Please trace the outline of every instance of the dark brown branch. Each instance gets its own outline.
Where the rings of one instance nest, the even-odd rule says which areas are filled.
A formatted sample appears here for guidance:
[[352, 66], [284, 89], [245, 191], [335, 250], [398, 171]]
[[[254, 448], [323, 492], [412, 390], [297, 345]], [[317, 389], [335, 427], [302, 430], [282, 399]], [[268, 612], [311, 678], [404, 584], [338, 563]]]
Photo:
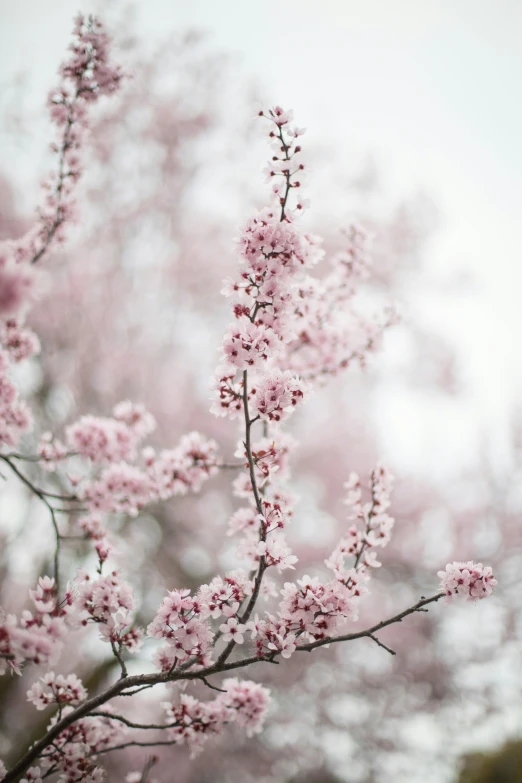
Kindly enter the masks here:
[[75, 495], [64, 495], [51, 492], [35, 486], [32, 483], [17, 467], [7, 455], [0, 455], [0, 459], [7, 463], [11, 469], [32, 491], [40, 497], [44, 497], [68, 502], [78, 502], [79, 498]]
[[156, 756], [150, 756], [147, 760], [144, 766], [140, 780], [140, 783], [147, 783], [148, 775], [152, 768], [157, 764], [158, 760]]
[[[245, 426], [245, 439], [244, 444], [248, 462], [249, 472], [255, 502], [258, 513], [263, 517], [263, 508], [261, 496], [258, 488], [255, 473], [255, 466], [252, 453], [251, 438], [251, 428], [254, 420], [250, 419], [248, 400], [248, 372], [245, 368], [243, 372], [243, 406]], [[252, 594], [244, 611], [239, 619], [240, 623], [246, 623], [251, 615], [259, 596], [260, 589], [263, 576], [266, 569], [266, 559], [264, 555], [260, 557], [260, 559], [254, 583], [254, 588]], [[225, 662], [234, 648], [236, 642], [232, 639], [222, 652], [218, 659], [219, 664]]]
[[111, 646], [113, 653], [117, 660], [120, 666], [121, 672], [121, 679], [127, 678], [128, 674], [126, 665], [121, 653], [121, 648], [120, 650], [112, 640], [111, 642]]
[[143, 724], [134, 722], [124, 717], [124, 716], [103, 711], [97, 711], [90, 713], [89, 717], [103, 717], [121, 722], [130, 728], [142, 730], [162, 730], [175, 727], [179, 725], [177, 721], [169, 724]]
[[362, 542], [361, 548], [355, 559], [353, 567], [356, 571], [358, 567], [363, 554], [368, 545], [368, 535], [369, 535], [376, 505], [375, 490], [376, 481], [374, 472], [372, 470], [371, 483], [371, 505], [368, 513], [365, 532], [365, 536]]
[[[291, 188], [290, 180], [291, 176], [290, 171], [284, 173], [285, 181], [285, 193], [281, 200], [281, 206], [280, 223], [285, 219], [285, 210]], [[282, 127], [278, 125], [278, 135], [284, 151], [286, 161], [290, 162], [291, 159], [288, 153], [289, 151], [289, 146], [285, 143]]]
[[[176, 680], [201, 680], [215, 674], [226, 672], [262, 662], [277, 662], [273, 659], [280, 653], [273, 650], [270, 654], [256, 655], [230, 662], [217, 661], [206, 668], [194, 671], [155, 673], [129, 676], [114, 683], [103, 692], [87, 700], [55, 723], [44, 736], [34, 744], [4, 777], [3, 783], [14, 783], [41, 755], [63, 731], [80, 719], [90, 715], [99, 707], [117, 696], [126, 695], [125, 691], [147, 687]], [[337, 637], [328, 637], [298, 646], [297, 651], [310, 651], [325, 645], [368, 637], [375, 641], [375, 634], [384, 628], [396, 623], [415, 613], [425, 611], [425, 607], [440, 600], [445, 595], [440, 593], [428, 598], [421, 598], [417, 603], [390, 618], [362, 631]], [[129, 743], [122, 747], [129, 747], [135, 743]], [[122, 749], [118, 746], [107, 750]]]
[[87, 756], [96, 756], [114, 751], [121, 750], [131, 747], [144, 747], [167, 746], [172, 746], [180, 743], [176, 740], [160, 740], [156, 741], [145, 742], [139, 741], [131, 741], [114, 746], [95, 751]]
[[[250, 418], [248, 402], [248, 375], [247, 370], [244, 370], [243, 377], [243, 401], [245, 421], [245, 446], [249, 468], [249, 472], [254, 496], [258, 513], [263, 517], [263, 509], [261, 496], [258, 490], [251, 444], [251, 431], [252, 421]], [[240, 618], [240, 623], [246, 623], [250, 617], [257, 601], [259, 594], [262, 580], [266, 566], [266, 559], [263, 554], [260, 559], [252, 594], [244, 611]]]
[[390, 652], [392, 652], [387, 648], [374, 637], [374, 634], [386, 627], [402, 621], [405, 617], [418, 612], [427, 611], [423, 608], [427, 605], [438, 601], [445, 596], [442, 592], [429, 598], [421, 598], [415, 605], [388, 619], [379, 623], [372, 627], [363, 631], [344, 635], [337, 637], [328, 637], [296, 647], [298, 651], [309, 651], [328, 644], [346, 641], [350, 641], [361, 638], [367, 637], [371, 638]]
[[216, 686], [210, 683], [205, 677], [201, 677], [202, 682], [209, 688], [211, 689], [222, 693], [226, 693], [227, 691]]
[[384, 649], [392, 655], [396, 656], [396, 652], [392, 649], [386, 645], [375, 636], [373, 634], [369, 634], [369, 638], [370, 638], [379, 646]]
[[[10, 459], [16, 459], [22, 461], [37, 463], [43, 462], [44, 463], [48, 461], [45, 457], [41, 456], [33, 455], [26, 455], [15, 452], [10, 452], [4, 455], [1, 455]], [[77, 452], [68, 452], [63, 455], [63, 458], [75, 456], [79, 453]]]
[[257, 510], [259, 514], [263, 515], [263, 508], [260, 494], [257, 485], [254, 462], [252, 454], [251, 441], [251, 427], [253, 422], [250, 418], [248, 400], [248, 370], [243, 370], [243, 403], [245, 426], [245, 441], [244, 443], [247, 456], [250, 477]]
[[50, 514], [55, 536], [54, 567], [54, 575], [56, 587], [56, 592], [57, 598], [59, 598], [60, 584], [59, 562], [60, 558], [60, 546], [61, 536], [57, 522], [54, 509], [49, 502], [48, 497], [58, 497], [46, 492], [35, 486], [31, 482], [8, 457], [0, 454], [0, 457], [11, 469], [17, 476], [30, 490], [34, 494], [42, 501], [47, 508]]

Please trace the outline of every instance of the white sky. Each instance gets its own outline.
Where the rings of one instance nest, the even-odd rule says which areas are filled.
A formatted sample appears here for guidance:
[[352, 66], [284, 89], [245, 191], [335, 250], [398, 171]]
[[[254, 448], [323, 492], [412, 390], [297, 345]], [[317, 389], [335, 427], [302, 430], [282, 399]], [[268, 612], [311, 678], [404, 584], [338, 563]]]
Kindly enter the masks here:
[[[241, 80], [251, 75], [271, 101], [294, 108], [298, 124], [306, 126], [314, 140], [331, 140], [350, 171], [368, 150], [374, 154], [388, 190], [396, 198], [421, 190], [431, 196], [442, 213], [442, 224], [429, 258], [434, 275], [443, 276], [458, 268], [470, 270], [478, 288], [466, 300], [451, 299], [433, 305], [433, 316], [456, 338], [468, 363], [469, 390], [465, 406], [436, 412], [430, 421], [419, 418], [420, 440], [411, 445], [411, 461], [419, 450], [433, 449], [439, 461], [448, 445], [444, 431], [450, 429], [454, 449], [463, 438], [475, 449], [483, 424], [493, 434], [506, 430], [506, 411], [522, 391], [522, 361], [520, 357], [522, 269], [522, 243], [519, 217], [522, 206], [522, 2], [518, 0], [356, 0], [143, 0], [137, 3], [144, 36], [155, 36], [188, 24], [206, 28], [217, 48], [236, 53]], [[67, 42], [73, 13], [93, 9], [91, 0], [0, 0], [0, 82], [5, 84], [14, 72], [31, 71], [35, 92], [46, 95]], [[397, 408], [384, 413], [391, 434], [400, 424], [400, 399]], [[0, 150], [0, 165], [6, 165]]]

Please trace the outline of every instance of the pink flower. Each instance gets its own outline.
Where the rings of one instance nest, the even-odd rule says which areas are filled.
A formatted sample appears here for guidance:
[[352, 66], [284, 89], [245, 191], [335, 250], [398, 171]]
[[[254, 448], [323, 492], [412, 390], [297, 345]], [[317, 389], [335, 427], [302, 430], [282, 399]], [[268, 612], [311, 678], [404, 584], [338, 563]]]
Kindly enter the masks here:
[[33, 766], [28, 769], [26, 773], [26, 777], [22, 779], [20, 783], [43, 783], [42, 775], [44, 774], [40, 766]]
[[251, 632], [251, 639], [254, 640], [260, 632], [262, 625], [262, 621], [260, 621], [257, 613], [256, 613], [253, 620], [249, 620], [246, 624], [245, 629]]
[[42, 613], [47, 613], [51, 612], [55, 609], [57, 601], [56, 592], [55, 579], [45, 576], [39, 579], [36, 590], [30, 590], [29, 593], [38, 611]]
[[25, 264], [19, 264], [15, 262], [13, 249], [9, 243], [0, 242], [0, 318], [12, 317], [18, 315], [27, 302], [32, 290], [34, 277], [32, 269]]
[[248, 318], [243, 317], [235, 324], [231, 326], [223, 341], [223, 357], [225, 362], [240, 369], [244, 369], [261, 365], [271, 356], [273, 356], [277, 338], [273, 331], [262, 325], [253, 325]]
[[61, 675], [56, 676], [54, 672], [50, 672], [45, 675], [31, 687], [27, 693], [28, 700], [34, 704], [38, 710], [44, 709], [50, 704], [55, 703], [61, 705], [77, 705], [87, 697], [87, 692], [76, 675], [72, 674], [65, 677]]
[[156, 656], [156, 662], [161, 670], [168, 671], [177, 660], [183, 662], [191, 655], [195, 655], [202, 661], [212, 646], [212, 631], [205, 619], [208, 615], [199, 599], [192, 597], [189, 590], [173, 590], [164, 598], [154, 619], [147, 628], [147, 634], [156, 639], [164, 639], [169, 647], [162, 648]]
[[280, 635], [275, 635], [275, 641], [271, 642], [267, 645], [269, 649], [280, 652], [283, 658], [290, 658], [292, 654], [296, 649], [296, 645], [295, 643], [296, 639], [295, 634], [290, 633], [285, 638]]
[[463, 595], [469, 600], [481, 599], [490, 595], [497, 584], [497, 579], [493, 576], [492, 568], [472, 561], [466, 562], [454, 562], [447, 565], [445, 571], [439, 571], [438, 575], [440, 579], [440, 589], [450, 599], [454, 594]]
[[276, 124], [281, 126], [288, 123], [292, 121], [293, 115], [292, 111], [285, 112], [280, 106], [276, 106], [269, 110], [268, 115], [273, 119]]
[[309, 392], [309, 385], [298, 377], [293, 375], [290, 371], [283, 371], [276, 369], [272, 369], [257, 379], [255, 387], [252, 391], [253, 407], [262, 419], [269, 421], [274, 421], [278, 422], [287, 417]]
[[67, 428], [66, 437], [70, 450], [94, 461], [117, 461], [135, 458], [137, 447], [141, 440], [154, 429], [155, 423], [153, 417], [144, 410], [142, 406], [133, 406], [127, 401], [116, 406], [114, 419], [91, 416], [85, 416], [81, 418], [74, 424]]
[[226, 624], [220, 625], [220, 630], [223, 634], [223, 640], [226, 642], [234, 641], [238, 644], [242, 644], [244, 640], [243, 634], [246, 628], [246, 625], [240, 623], [236, 617], [229, 617]]
[[110, 62], [109, 56], [110, 40], [99, 20], [92, 16], [86, 18], [80, 15], [77, 19], [74, 30], [75, 39], [70, 48], [71, 56], [62, 66], [60, 71], [61, 81], [51, 92], [48, 101], [51, 118], [58, 130], [58, 141], [50, 147], [58, 159], [57, 173], [53, 172], [44, 184], [46, 194], [44, 204], [40, 209], [38, 222], [23, 238], [13, 245], [18, 261], [33, 262], [39, 261], [51, 244], [63, 240], [65, 226], [75, 217], [75, 204], [72, 193], [82, 173], [80, 152], [88, 125], [88, 106], [104, 95], [113, 94], [119, 87], [124, 74], [119, 67]]
[[207, 439], [197, 432], [191, 432], [184, 436], [176, 449], [163, 450], [158, 456], [151, 460], [148, 469], [148, 474], [151, 480], [151, 488], [158, 497], [164, 500], [174, 495], [185, 494], [189, 491], [198, 492], [206, 481], [218, 472], [218, 462], [217, 445], [215, 441]]
[[227, 724], [235, 723], [244, 728], [249, 736], [260, 731], [268, 708], [269, 694], [268, 690], [257, 684], [249, 681], [240, 681], [234, 678], [225, 680], [222, 684], [225, 691], [212, 701], [203, 702], [187, 694], [181, 694], [178, 703], [163, 703], [166, 710], [166, 719], [168, 723], [175, 723], [174, 727], [168, 729], [168, 736], [171, 741], [188, 745], [192, 756], [198, 755], [209, 738], [219, 736], [224, 730]]

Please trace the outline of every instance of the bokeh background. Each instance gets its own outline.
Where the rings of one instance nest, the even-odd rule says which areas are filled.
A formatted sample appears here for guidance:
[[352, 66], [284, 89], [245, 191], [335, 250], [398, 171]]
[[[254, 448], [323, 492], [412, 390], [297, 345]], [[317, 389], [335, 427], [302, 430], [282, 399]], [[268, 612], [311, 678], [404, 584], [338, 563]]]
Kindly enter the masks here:
[[[174, 754], [182, 783], [398, 781], [502, 780], [482, 771], [515, 750], [522, 734], [521, 489], [521, 295], [522, 109], [520, 104], [522, 5], [516, 0], [365, 0], [267, 0], [263, 3], [155, 0], [130, 5], [123, 0], [76, 3], [65, 0], [0, 0], [0, 236], [19, 236], [28, 225], [49, 160], [50, 129], [44, 103], [68, 42], [74, 13], [95, 11], [107, 20], [122, 59], [135, 74], [120, 99], [101, 108], [95, 122], [81, 197], [83, 222], [48, 263], [49, 287], [32, 316], [45, 351], [23, 379], [43, 425], [59, 429], [87, 409], [102, 413], [123, 396], [143, 401], [158, 417], [163, 446], [193, 427], [216, 437], [231, 454], [236, 434], [208, 414], [209, 382], [227, 313], [220, 282], [234, 266], [233, 240], [239, 224], [264, 197], [261, 173], [267, 151], [254, 115], [257, 101], [293, 108], [298, 125], [308, 127], [303, 146], [311, 166], [306, 186], [313, 205], [306, 219], [331, 251], [343, 245], [339, 231], [355, 215], [375, 232], [374, 273], [365, 290], [372, 307], [395, 301], [402, 316], [364, 372], [355, 368], [320, 391], [292, 427], [300, 444], [292, 482], [301, 499], [292, 541], [306, 568], [322, 560], [343, 528], [342, 483], [352, 469], [365, 473], [380, 456], [397, 474], [396, 534], [363, 619], [381, 617], [436, 584], [436, 570], [452, 558], [488, 561], [499, 577], [497, 595], [485, 605], [442, 607], [389, 634], [396, 660], [363, 645], [329, 652], [303, 667], [270, 673], [278, 694], [265, 732], [253, 742], [230, 737], [190, 765], [183, 750]], [[218, 547], [232, 506], [226, 481], [215, 483], [202, 497], [178, 500], [132, 520], [115, 520], [123, 539], [121, 559], [134, 558], [146, 619], [166, 586], [196, 585], [234, 563], [231, 546]], [[6, 483], [0, 496], [1, 603], [11, 603], [46, 565], [46, 521], [18, 488]], [[1, 683], [0, 755], [11, 753], [39, 729], [16, 680]], [[101, 650], [70, 652], [69, 668], [80, 667], [93, 688], [111, 673]], [[134, 759], [114, 760], [109, 779], [120, 780]], [[165, 753], [155, 775], [169, 782], [170, 759]]]

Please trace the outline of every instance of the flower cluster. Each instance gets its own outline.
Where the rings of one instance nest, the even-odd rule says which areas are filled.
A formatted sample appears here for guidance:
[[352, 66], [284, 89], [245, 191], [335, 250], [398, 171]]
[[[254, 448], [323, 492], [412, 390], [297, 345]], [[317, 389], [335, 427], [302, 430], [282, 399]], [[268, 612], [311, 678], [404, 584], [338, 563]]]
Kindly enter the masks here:
[[169, 725], [168, 735], [175, 742], [187, 744], [193, 756], [197, 754], [209, 738], [219, 736], [227, 725], [235, 723], [244, 729], [249, 737], [260, 731], [268, 708], [269, 694], [267, 689], [252, 681], [242, 681], [235, 678], [223, 681], [224, 692], [211, 702], [204, 702], [182, 693], [178, 703], [165, 703], [167, 721]]
[[[288, 545], [282, 532], [265, 534], [261, 532], [261, 540], [254, 542], [248, 538], [239, 545], [237, 552], [239, 557], [250, 560], [254, 565], [263, 562], [266, 568], [275, 567], [280, 572], [286, 569], [293, 569], [297, 559]], [[266, 526], [264, 519], [260, 519], [262, 532]]]
[[[264, 437], [252, 445], [251, 451], [255, 469], [256, 478], [259, 485], [277, 473], [277, 479], [281, 481], [287, 479], [289, 475], [289, 456], [291, 451], [297, 444], [294, 437], [279, 429], [273, 432], [273, 437]], [[248, 457], [244, 443], [239, 443], [235, 456], [245, 460], [245, 468], [248, 468]]]
[[78, 704], [87, 697], [87, 692], [81, 681], [75, 674], [71, 674], [66, 677], [62, 675], [56, 675], [51, 671], [46, 674], [30, 688], [27, 694], [28, 700], [34, 704], [38, 710], [44, 710], [49, 704], [68, 705], [74, 706]]
[[[44, 674], [26, 694], [37, 709], [57, 705], [48, 729], [55, 731], [38, 757], [34, 744], [27, 756], [39, 766], [24, 765], [25, 781], [39, 782], [57, 772], [62, 783], [100, 782], [103, 774], [94, 762], [96, 756], [121, 745], [122, 724], [137, 725], [111, 711], [110, 699], [162, 683], [202, 680], [254, 661], [272, 661], [339, 640], [356, 618], [373, 568], [379, 566], [375, 551], [388, 544], [395, 520], [388, 513], [393, 478], [382, 465], [371, 472], [366, 498], [358, 476], [352, 473], [347, 484], [350, 527], [327, 560], [328, 576], [307, 576], [281, 585], [278, 573], [294, 569], [297, 559], [286, 542], [285, 531], [294, 513], [294, 499], [284, 483], [289, 476], [289, 454], [295, 443], [279, 426], [310, 393], [308, 378], [331, 376], [357, 356], [361, 361], [376, 337], [351, 311], [355, 280], [367, 274], [366, 239], [362, 230], [352, 229], [346, 251], [335, 259], [333, 272], [320, 280], [304, 276], [323, 256], [318, 239], [299, 230], [296, 218], [306, 205], [300, 195], [304, 166], [298, 141], [303, 131], [291, 124], [291, 114], [278, 107], [260, 115], [269, 120], [273, 155], [266, 170], [274, 203], [247, 221], [238, 244], [243, 269], [238, 280], [227, 283], [227, 293], [234, 295], [233, 322], [225, 336], [217, 375], [215, 413], [233, 418], [241, 415], [244, 426], [236, 455], [241, 461], [232, 491], [242, 504], [231, 516], [228, 533], [240, 535], [237, 554], [248, 566], [216, 577], [196, 590], [173, 589], [164, 597], [145, 633], [159, 643], [152, 658], [159, 672], [133, 678], [127, 674], [124, 656], [139, 649], [145, 635], [135, 622], [136, 604], [132, 589], [117, 570], [103, 571], [111, 550], [106, 513], [136, 514], [147, 504], [199, 489], [225, 463], [219, 458], [217, 444], [192, 431], [175, 448], [161, 451], [142, 447], [155, 422], [143, 407], [126, 401], [115, 407], [112, 417], [83, 416], [66, 429], [64, 442], [45, 436], [35, 461], [54, 473], [72, 462], [80, 474], [59, 476], [74, 486], [74, 495], [57, 494], [32, 485], [16, 467], [14, 471], [50, 510], [56, 536], [55, 573], [59, 579], [58, 550], [62, 538], [50, 500], [60, 500], [80, 512], [77, 525], [97, 551], [99, 566], [95, 577], [82, 568], [61, 597], [54, 579], [42, 577], [30, 595], [35, 611], [0, 617], [0, 665], [20, 673], [24, 662], [53, 665], [66, 631], [95, 625], [121, 667], [121, 679], [95, 697], [97, 711], [88, 714], [87, 691], [76, 675]], [[116, 90], [122, 74], [108, 62], [108, 39], [95, 20], [78, 19], [71, 58], [61, 71], [66, 85], [52, 96], [53, 118], [63, 133], [59, 170], [38, 230], [16, 260], [37, 260], [71, 215], [71, 189], [79, 174], [77, 155], [88, 102]], [[193, 754], [231, 723], [241, 726], [249, 736], [260, 730], [267, 711], [269, 691], [254, 682], [225, 679], [215, 700], [203, 702], [186, 693], [167, 703], [164, 728], [171, 743], [185, 743]], [[9, 364], [33, 354], [38, 344], [17, 319], [29, 286], [13, 272], [13, 261], [0, 261], [0, 276], [9, 288], [0, 302], [0, 443], [12, 445], [30, 422], [8, 377]], [[497, 583], [490, 568], [470, 562], [450, 564], [439, 574], [444, 595], [464, 594], [470, 599], [487, 597]], [[361, 634], [375, 639], [373, 632], [443, 597], [438, 594]], [[251, 647], [245, 658], [228, 659], [237, 644]], [[259, 617], [257, 602], [261, 595], [272, 602]], [[335, 321], [334, 308], [342, 308], [350, 317]], [[289, 197], [300, 193], [293, 209]]]
[[[294, 335], [293, 326], [297, 283], [303, 271], [317, 263], [323, 255], [318, 238], [299, 230], [294, 221], [303, 206], [301, 199], [292, 211], [289, 201], [290, 194], [301, 188], [304, 166], [301, 157], [301, 148], [296, 139], [305, 132], [291, 125], [291, 114], [276, 106], [266, 114], [260, 113], [272, 123], [270, 134], [274, 153], [267, 169], [268, 178], [273, 182], [272, 193], [278, 207], [268, 207], [255, 214], [246, 224], [238, 241], [239, 254], [244, 267], [239, 281], [226, 280], [223, 293], [233, 296], [233, 312], [235, 319], [225, 335], [215, 384], [216, 400], [213, 409], [216, 414], [234, 416], [241, 412], [242, 396], [245, 391], [261, 417], [278, 421], [303, 399], [307, 386], [293, 373], [280, 371], [278, 365], [283, 362], [287, 345]], [[251, 390], [244, 390], [244, 379], [235, 379], [237, 371], [254, 371]]]
[[29, 408], [19, 397], [19, 393], [11, 375], [14, 365], [38, 353], [40, 346], [39, 340], [34, 333], [23, 325], [27, 295], [31, 291], [32, 279], [32, 271], [22, 264], [15, 264], [10, 249], [9, 254], [3, 250], [7, 243], [2, 243], [0, 250], [0, 446], [5, 445], [11, 447], [16, 446], [21, 435], [32, 427], [32, 418]]
[[155, 422], [152, 416], [140, 405], [134, 405], [128, 401], [117, 404], [114, 409], [112, 418], [104, 418], [92, 416], [83, 416], [66, 430], [66, 443], [71, 452], [74, 452], [95, 462], [129, 460], [135, 459], [138, 444], [155, 429]]
[[19, 314], [25, 306], [32, 291], [34, 282], [34, 271], [25, 265], [16, 263], [14, 249], [11, 243], [1, 241], [0, 246], [0, 318], [12, 318]]
[[247, 623], [247, 628], [251, 633], [251, 638], [256, 641], [256, 653], [261, 656], [276, 652], [288, 659], [297, 648], [297, 641], [313, 641], [333, 637], [344, 632], [349, 623], [357, 619], [358, 613], [358, 598], [365, 592], [362, 583], [364, 577], [353, 571], [351, 580], [344, 582], [336, 578], [324, 583], [317, 577], [306, 576], [294, 583], [286, 582], [281, 593], [282, 599], [279, 605], [277, 617], [268, 613], [261, 620], [257, 616]]
[[309, 385], [297, 376], [292, 375], [291, 371], [284, 371], [274, 368], [258, 379], [255, 387], [251, 391], [253, 407], [262, 420], [279, 422], [288, 416], [296, 405], [302, 401], [309, 390]]
[[[72, 458], [79, 472], [69, 473], [68, 478], [75, 490], [74, 499], [81, 500], [91, 513], [77, 522], [88, 538], [94, 541], [102, 562], [106, 559], [111, 548], [100, 512], [125, 513], [135, 516], [145, 505], [191, 491], [198, 492], [205, 481], [217, 473], [220, 465], [216, 443], [195, 432], [184, 435], [176, 449], [163, 450], [157, 454], [150, 446], [139, 452], [138, 448], [145, 437], [155, 428], [154, 418], [141, 406], [126, 401], [115, 406], [112, 419], [85, 415], [66, 429], [65, 444], [47, 434], [42, 438], [39, 449], [39, 459], [43, 468], [53, 472], [58, 465]], [[78, 456], [84, 459], [78, 463]]]
[[239, 607], [242, 602], [252, 591], [252, 581], [244, 570], [237, 569], [228, 573], [224, 578], [217, 576], [207, 585], [202, 585], [198, 592], [198, 599], [202, 616], [216, 619], [223, 615], [230, 618], [236, 616]]
[[151, 450], [147, 452], [147, 462], [152, 480], [152, 488], [157, 497], [164, 500], [175, 495], [186, 494], [189, 490], [198, 492], [206, 480], [217, 473], [219, 464], [216, 441], [207, 439], [197, 432], [191, 432], [182, 438], [177, 448], [169, 450], [162, 450], [156, 458]]
[[[59, 783], [101, 783], [105, 778], [104, 770], [95, 764], [96, 755], [121, 742], [124, 734], [121, 723], [109, 717], [87, 717], [76, 721], [58, 735], [45, 755], [39, 761], [38, 765], [27, 770], [24, 780], [28, 783], [41, 783], [52, 772], [59, 772]], [[69, 705], [61, 709], [61, 717], [66, 716], [73, 708]], [[51, 719], [49, 727], [53, 726], [58, 718]]]
[[156, 497], [153, 491], [153, 484], [147, 472], [138, 466], [124, 462], [111, 464], [103, 470], [101, 476], [87, 479], [79, 489], [79, 495], [90, 511], [119, 512], [134, 516]]
[[0, 616], [0, 675], [8, 668], [20, 675], [23, 662], [32, 662], [38, 664], [50, 664], [56, 659], [60, 652], [66, 632], [65, 618], [72, 602], [69, 594], [61, 604], [57, 601], [55, 580], [43, 576], [39, 581], [36, 590], [30, 592], [35, 611], [24, 610], [19, 619], [13, 615]]
[[155, 618], [147, 630], [148, 635], [156, 639], [167, 641], [167, 646], [160, 649], [156, 655], [156, 661], [161, 671], [172, 671], [191, 657], [200, 662], [209, 663], [213, 639], [210, 621], [225, 617], [225, 622], [219, 626], [219, 631], [225, 642], [233, 641], [239, 644], [244, 642], [244, 633], [246, 626], [240, 622], [241, 607], [245, 598], [253, 593], [253, 581], [243, 569], [236, 569], [223, 577], [216, 577], [207, 585], [201, 585], [196, 597], [191, 596], [189, 590], [173, 590], [165, 597]]
[[59, 439], [53, 437], [52, 432], [44, 432], [41, 437], [37, 452], [41, 467], [50, 472], [54, 472], [57, 468], [60, 462], [66, 459], [69, 455], [67, 448]]
[[255, 325], [249, 320], [248, 311], [230, 328], [223, 341], [223, 352], [227, 363], [242, 370], [249, 368], [258, 367], [270, 357], [274, 355], [276, 347], [276, 341], [273, 331], [261, 324]]
[[120, 67], [110, 62], [109, 51], [110, 39], [99, 20], [92, 16], [86, 18], [79, 15], [76, 20], [70, 58], [61, 66], [61, 81], [50, 94], [48, 102], [51, 118], [57, 128], [58, 138], [51, 148], [58, 158], [57, 170], [51, 173], [44, 185], [46, 195], [44, 205], [40, 210], [38, 223], [27, 235], [16, 243], [17, 260], [32, 263], [40, 260], [52, 242], [64, 240], [64, 226], [74, 218], [75, 206], [72, 193], [82, 173], [81, 160], [81, 150], [88, 125], [88, 107], [104, 95], [110, 95], [119, 88], [123, 75]]
[[77, 521], [80, 528], [84, 533], [87, 539], [91, 540], [96, 551], [101, 569], [102, 566], [112, 552], [112, 548], [107, 531], [102, 521], [100, 516], [93, 514], [89, 516], [82, 517]]
[[10, 329], [9, 322], [4, 329], [0, 331], [0, 445], [12, 447], [16, 446], [22, 434], [32, 426], [32, 417], [28, 406], [20, 400], [18, 391], [10, 376], [10, 372], [13, 356], [4, 339]]
[[10, 359], [13, 363], [17, 363], [36, 355], [40, 349], [40, 343], [35, 333], [30, 329], [23, 326], [21, 319], [7, 319], [3, 325], [1, 336], [1, 342]]
[[348, 492], [345, 502], [350, 508], [349, 520], [355, 522], [350, 527], [346, 536], [342, 538], [334, 551], [325, 564], [334, 571], [337, 578], [346, 580], [345, 559], [348, 555], [354, 558], [354, 569], [364, 571], [368, 567], [377, 567], [381, 565], [373, 549], [386, 546], [390, 540], [395, 519], [386, 512], [390, 505], [390, 496], [394, 478], [387, 469], [381, 465], [370, 473], [369, 489], [371, 498], [365, 503], [362, 502], [362, 490], [357, 473], [352, 473], [345, 486]]
[[[261, 473], [263, 480], [262, 489], [263, 493], [258, 502], [255, 497], [249, 472], [241, 473], [234, 483], [234, 494], [243, 500], [247, 500], [249, 506], [242, 506], [233, 514], [229, 521], [229, 535], [242, 534], [237, 549], [237, 556], [249, 562], [251, 568], [258, 568], [261, 563], [263, 568], [275, 567], [279, 571], [294, 567], [297, 560], [286, 542], [284, 532], [293, 515], [294, 498], [276, 482], [276, 478], [282, 478], [278, 470], [277, 456], [281, 454], [284, 461], [288, 448], [295, 442], [281, 438], [281, 449], [277, 440], [272, 441], [269, 452], [265, 451], [265, 438], [254, 445], [252, 450], [256, 457], [254, 462], [254, 474]], [[261, 470], [255, 467], [261, 461]], [[271, 453], [273, 461], [266, 455]]]
[[203, 607], [197, 598], [192, 597], [189, 590], [173, 590], [164, 598], [154, 619], [147, 629], [147, 634], [153, 638], [168, 642], [155, 655], [156, 662], [161, 671], [171, 671], [194, 655], [200, 663], [208, 662], [213, 638], [212, 631], [202, 611]]
[[134, 626], [133, 611], [135, 607], [135, 602], [132, 590], [129, 584], [121, 579], [116, 570], [106, 575], [100, 575], [94, 579], [84, 570], [80, 570], [72, 586], [72, 601], [73, 617], [84, 626], [91, 622], [98, 624], [100, 628], [100, 637], [114, 646], [120, 651], [124, 649], [130, 652], [136, 652], [142, 644], [142, 630]]
[[[206, 439], [196, 431], [183, 437], [177, 448], [162, 451], [157, 455], [151, 447], [143, 450], [143, 466], [122, 461], [113, 462], [103, 469], [100, 475], [84, 480], [79, 489], [79, 495], [91, 511], [123, 512], [134, 515], [146, 505], [159, 499], [163, 500], [192, 491], [198, 492], [205, 481], [218, 472], [219, 462], [216, 442]], [[123, 437], [99, 441], [94, 450], [99, 457], [109, 453], [117, 458], [119, 449], [134, 451], [136, 443], [132, 441], [133, 430], [121, 422], [114, 428], [109, 428], [110, 434], [123, 432]], [[99, 435], [99, 429], [94, 430], [89, 426], [89, 436], [94, 431]], [[90, 437], [86, 448], [91, 450], [92, 442]]]
[[483, 599], [490, 595], [497, 583], [491, 567], [471, 561], [466, 562], [454, 562], [447, 565], [445, 570], [437, 572], [440, 579], [440, 589], [449, 599], [454, 595], [463, 595], [469, 600]]
[[352, 224], [346, 233], [346, 248], [332, 258], [330, 271], [320, 279], [308, 275], [300, 284], [295, 299], [295, 339], [291, 342], [287, 354], [287, 367], [308, 379], [323, 382], [345, 369], [355, 361], [364, 367], [369, 352], [375, 349], [384, 330], [396, 323], [397, 316], [393, 308], [389, 306], [382, 312], [370, 318], [358, 303], [358, 294], [361, 283], [368, 275], [371, 264], [369, 249], [369, 238], [365, 229], [358, 225]]
[[10, 376], [11, 365], [35, 354], [39, 349], [39, 343], [32, 331], [22, 328], [29, 297], [34, 287], [34, 272], [30, 265], [42, 257], [52, 242], [62, 240], [64, 225], [72, 219], [74, 210], [72, 192], [81, 174], [80, 154], [84, 133], [88, 125], [87, 107], [101, 96], [110, 94], [118, 88], [122, 77], [121, 69], [109, 61], [109, 38], [96, 18], [79, 16], [76, 21], [70, 59], [61, 68], [61, 82], [49, 97], [50, 114], [59, 132], [59, 141], [51, 146], [57, 157], [57, 168], [44, 184], [45, 202], [35, 226], [20, 240], [0, 243], [0, 446], [16, 447], [22, 434], [32, 427], [32, 418], [28, 408], [18, 397], [18, 392]]

